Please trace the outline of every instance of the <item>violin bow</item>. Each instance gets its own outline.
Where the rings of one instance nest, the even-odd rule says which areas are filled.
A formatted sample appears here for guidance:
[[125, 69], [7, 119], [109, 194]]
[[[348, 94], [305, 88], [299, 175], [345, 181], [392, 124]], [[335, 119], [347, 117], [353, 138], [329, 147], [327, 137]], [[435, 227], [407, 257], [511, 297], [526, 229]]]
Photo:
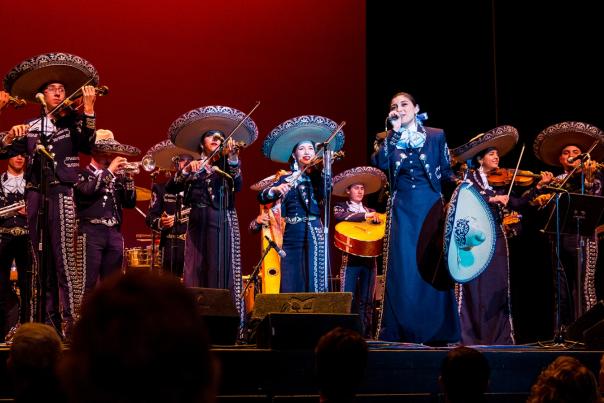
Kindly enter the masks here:
[[508, 199], [510, 195], [513, 187], [514, 182], [518, 172], [520, 163], [525, 149], [525, 144], [523, 143], [520, 154], [514, 172], [514, 173], [507, 193]]

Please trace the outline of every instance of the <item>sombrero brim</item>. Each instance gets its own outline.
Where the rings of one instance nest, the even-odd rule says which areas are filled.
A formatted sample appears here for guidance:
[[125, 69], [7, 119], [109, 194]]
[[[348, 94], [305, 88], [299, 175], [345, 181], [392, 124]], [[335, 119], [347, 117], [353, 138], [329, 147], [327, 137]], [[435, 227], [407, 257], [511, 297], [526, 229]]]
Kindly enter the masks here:
[[[302, 141], [311, 141], [315, 143], [323, 142], [329, 138], [331, 134], [338, 126], [335, 122], [325, 117], [313, 115], [306, 115], [293, 118], [284, 122], [271, 131], [264, 141], [263, 146], [263, 154], [273, 161], [287, 163], [292, 153], [294, 146]], [[345, 138], [343, 131], [340, 130], [336, 135], [330, 144], [329, 148], [333, 151], [338, 151], [343, 147]]]
[[[239, 123], [246, 115], [242, 112], [236, 109], [224, 106], [207, 106], [192, 110], [184, 114], [173, 122], [168, 131], [168, 136], [175, 145], [188, 150], [198, 152], [202, 136], [206, 132], [210, 130], [221, 130], [226, 137]], [[256, 124], [248, 117], [245, 121], [233, 134], [233, 140], [240, 142], [244, 142], [247, 147], [256, 140], [258, 136], [258, 130]]]
[[114, 140], [99, 140], [93, 145], [93, 150], [104, 153], [126, 156], [138, 156], [142, 151], [138, 148], [130, 145], [122, 144]]
[[333, 183], [332, 194], [336, 196], [347, 197], [346, 189], [353, 184], [363, 184], [365, 188], [365, 194], [370, 194], [380, 190], [387, 184], [387, 178], [381, 170], [373, 167], [364, 166], [362, 167], [357, 167], [344, 171], [333, 178]]
[[271, 175], [257, 182], [250, 186], [250, 189], [254, 191], [261, 191], [272, 185], [274, 183], [282, 176], [287, 174], [291, 172], [282, 170], [277, 173], [273, 175]]
[[81, 57], [65, 53], [50, 53], [36, 56], [21, 63], [13, 68], [4, 78], [4, 87], [11, 95], [23, 98], [31, 102], [35, 102], [35, 95], [44, 84], [52, 82], [59, 82], [63, 84], [68, 96], [88, 82], [91, 85], [97, 85], [99, 81], [99, 75], [95, 68], [87, 61]]
[[592, 125], [580, 122], [569, 121], [559, 123], [548, 127], [537, 136], [533, 145], [533, 150], [537, 158], [549, 165], [554, 166], [560, 166], [559, 158], [563, 148], [569, 145], [574, 145], [580, 148], [582, 152], [587, 152], [596, 140], [600, 142], [590, 154], [591, 158], [596, 161], [601, 161], [604, 157], [604, 145], [602, 142], [602, 131], [598, 128]]
[[451, 155], [458, 161], [466, 161], [471, 159], [484, 150], [491, 147], [496, 148], [500, 157], [502, 157], [514, 148], [519, 138], [517, 129], [508, 125], [504, 125], [495, 128], [487, 132], [480, 134], [472, 139], [467, 143], [461, 146], [451, 150]]
[[170, 140], [164, 140], [148, 150], [146, 154], [151, 156], [155, 162], [156, 166], [165, 170], [174, 170], [175, 168], [172, 158], [184, 154], [190, 154], [194, 160], [200, 158], [200, 153], [175, 146]]
[[[474, 186], [468, 183], [462, 183], [453, 194], [446, 217], [444, 246], [445, 244], [445, 257], [451, 277], [457, 282], [462, 283], [468, 282], [477, 277], [488, 267], [494, 255], [496, 243], [495, 232], [495, 224], [486, 202], [478, 192]], [[480, 223], [485, 237], [484, 241], [468, 250], [459, 248], [455, 240], [455, 231], [457, 220], [471, 218]]]

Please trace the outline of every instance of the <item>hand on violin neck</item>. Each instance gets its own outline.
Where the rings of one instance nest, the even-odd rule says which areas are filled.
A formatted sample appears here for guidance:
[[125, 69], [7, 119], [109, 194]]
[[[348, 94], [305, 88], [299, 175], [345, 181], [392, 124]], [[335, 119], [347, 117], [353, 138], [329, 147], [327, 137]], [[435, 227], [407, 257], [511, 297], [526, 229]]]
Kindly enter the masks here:
[[496, 195], [498, 196], [493, 196], [489, 198], [489, 203], [496, 203], [505, 206], [508, 204], [509, 200], [509, 196], [505, 195]]
[[83, 87], [82, 88], [82, 96], [84, 108], [84, 113], [88, 115], [94, 115], [94, 105], [96, 98], [96, 89], [92, 86], [88, 85]]

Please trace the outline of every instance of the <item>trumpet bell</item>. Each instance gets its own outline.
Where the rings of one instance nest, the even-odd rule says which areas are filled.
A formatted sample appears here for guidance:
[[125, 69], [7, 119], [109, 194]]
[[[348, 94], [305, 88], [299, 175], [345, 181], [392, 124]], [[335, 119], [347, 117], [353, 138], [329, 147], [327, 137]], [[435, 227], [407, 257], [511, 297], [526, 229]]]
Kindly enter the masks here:
[[142, 160], [140, 164], [144, 170], [148, 172], [152, 172], [156, 167], [156, 163], [154, 159], [149, 155], [146, 155]]

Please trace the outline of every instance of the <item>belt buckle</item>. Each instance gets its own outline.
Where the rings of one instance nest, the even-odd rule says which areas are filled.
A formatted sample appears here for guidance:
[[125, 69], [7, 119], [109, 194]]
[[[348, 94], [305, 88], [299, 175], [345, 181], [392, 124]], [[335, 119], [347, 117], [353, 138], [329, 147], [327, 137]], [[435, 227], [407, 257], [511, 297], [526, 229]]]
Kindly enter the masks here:
[[9, 233], [14, 236], [20, 236], [25, 235], [26, 231], [23, 228], [19, 227], [12, 227], [14, 228], [10, 228]]

